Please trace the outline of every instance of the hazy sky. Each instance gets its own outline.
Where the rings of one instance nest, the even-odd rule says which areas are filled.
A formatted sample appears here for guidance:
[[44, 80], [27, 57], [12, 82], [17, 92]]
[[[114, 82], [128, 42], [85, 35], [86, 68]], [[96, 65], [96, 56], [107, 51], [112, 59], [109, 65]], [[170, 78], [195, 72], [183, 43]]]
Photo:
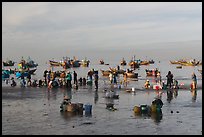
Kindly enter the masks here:
[[[84, 50], [97, 48], [98, 49], [112, 49], [135, 48], [141, 49], [150, 48], [143, 45], [147, 44], [184, 41], [202, 40], [202, 2], [160, 2], [126, 2], [110, 2], [106, 3], [102, 2], [56, 2], [52, 3], [44, 2], [4, 2], [2, 5], [2, 48], [3, 56], [28, 53], [33, 55], [47, 51], [48, 52], [52, 50], [70, 52], [74, 50]], [[163, 46], [163, 49], [166, 45], [159, 44]]]

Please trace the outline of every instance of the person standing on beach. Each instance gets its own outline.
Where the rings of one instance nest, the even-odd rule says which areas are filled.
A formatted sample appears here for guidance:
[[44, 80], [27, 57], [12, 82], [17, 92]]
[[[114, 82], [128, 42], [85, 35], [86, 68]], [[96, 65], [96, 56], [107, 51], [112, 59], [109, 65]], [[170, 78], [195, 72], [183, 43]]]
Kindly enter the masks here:
[[191, 84], [194, 84], [194, 89], [198, 88], [197, 87], [197, 78], [194, 72], [192, 73], [192, 77], [193, 83]]
[[44, 76], [45, 83], [47, 86], [47, 72], [49, 71], [45, 70], [44, 73], [43, 78]]
[[71, 79], [72, 81], [72, 76], [70, 72], [68, 71], [66, 78], [67, 82], [67, 86], [68, 88], [72, 88]]
[[109, 77], [110, 82], [112, 85], [113, 81], [113, 76], [112, 72], [110, 72]]
[[78, 85], [77, 84], [77, 73], [74, 71], [73, 75], [74, 79], [74, 84]]
[[127, 73], [124, 73], [123, 78], [124, 76], [124, 80], [123, 80], [126, 88], [127, 86]]
[[27, 78], [27, 87], [28, 85], [31, 86], [31, 75], [32, 74], [28, 73]]
[[95, 73], [94, 76], [94, 80], [96, 88], [97, 90], [98, 88], [98, 81], [99, 77], [97, 73]]
[[173, 74], [171, 72], [170, 70], [166, 76], [167, 78], [167, 85], [168, 87], [168, 84], [171, 89], [171, 85], [173, 84]]

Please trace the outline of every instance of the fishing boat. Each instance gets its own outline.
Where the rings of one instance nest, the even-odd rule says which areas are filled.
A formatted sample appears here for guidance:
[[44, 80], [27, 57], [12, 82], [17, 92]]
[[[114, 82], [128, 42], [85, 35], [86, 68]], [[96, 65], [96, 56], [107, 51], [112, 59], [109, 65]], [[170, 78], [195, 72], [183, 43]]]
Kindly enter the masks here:
[[29, 68], [33, 68], [38, 66], [38, 63], [34, 62], [34, 60], [32, 60], [29, 56], [26, 63], [26, 64]]
[[187, 62], [183, 63], [184, 62], [180, 63], [181, 65], [186, 66], [196, 66], [200, 63], [198, 62]]
[[14, 66], [15, 62], [11, 60], [6, 60], [8, 61], [3, 61], [3, 66]]
[[187, 63], [187, 61], [183, 59], [181, 59], [177, 61], [170, 61], [171, 64], [176, 64]]
[[150, 64], [149, 61], [142, 61], [138, 64], [141, 65], [149, 65]]
[[100, 70], [102, 74], [102, 76], [110, 76], [108, 75], [112, 72], [109, 70]]
[[88, 67], [90, 62], [90, 61], [85, 58], [85, 60], [82, 60], [80, 64], [82, 67]]
[[149, 60], [149, 64], [154, 64], [154, 60]]
[[124, 75], [127, 75], [127, 78], [138, 78], [138, 73], [132, 72], [125, 72]]
[[78, 60], [71, 60], [71, 66], [74, 67], [80, 67], [80, 61]]
[[104, 64], [104, 60], [100, 60], [100, 64], [103, 65]]
[[145, 69], [146, 73], [146, 76], [158, 76], [160, 73], [161, 72], [157, 69]]
[[50, 60], [49, 61], [50, 65], [53, 66], [61, 66], [61, 63], [56, 61]]
[[127, 71], [121, 69], [117, 70], [119, 69], [109, 67], [109, 68], [112, 73], [119, 74], [123, 74]]
[[136, 62], [131, 60], [129, 63], [129, 66], [132, 68], [139, 68], [139, 64]]
[[123, 59], [125, 58], [123, 58], [120, 63], [123, 67], [124, 66], [127, 64], [125, 60]]

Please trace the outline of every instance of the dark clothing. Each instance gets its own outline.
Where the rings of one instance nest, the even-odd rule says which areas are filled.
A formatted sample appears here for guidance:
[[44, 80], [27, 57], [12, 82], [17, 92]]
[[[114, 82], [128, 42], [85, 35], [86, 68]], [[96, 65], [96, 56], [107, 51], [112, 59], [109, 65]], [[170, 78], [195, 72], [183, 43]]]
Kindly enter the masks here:
[[47, 86], [47, 72], [49, 71], [45, 70], [44, 73], [43, 78], [44, 76], [45, 83]]
[[193, 74], [192, 77], [192, 79], [195, 85], [195, 89], [197, 86], [197, 78], [195, 74]]
[[162, 109], [163, 103], [161, 99], [156, 99], [151, 103], [154, 105], [160, 106]]
[[72, 84], [71, 83], [72, 77], [70, 73], [68, 73], [66, 77], [67, 81], [67, 86], [68, 88], [72, 88]]
[[95, 74], [94, 76], [94, 80], [96, 88], [97, 90], [98, 88], [98, 77], [99, 79], [98, 74]]
[[171, 89], [171, 85], [173, 84], [173, 73], [172, 75], [170, 71], [169, 71], [167, 76], [166, 74], [167, 80], [167, 87], [169, 85]]
[[74, 77], [73, 75], [74, 79], [74, 84], [78, 85], [77, 84], [77, 74], [74, 70], [74, 75], [73, 73]]
[[40, 79], [38, 83], [38, 86], [41, 87], [42, 87], [42, 80]]
[[79, 81], [79, 85], [82, 86], [82, 78], [80, 76]]
[[30, 83], [30, 87], [31, 85], [31, 74], [29, 72], [27, 78], [28, 79], [27, 84]]
[[82, 81], [83, 81], [83, 85], [86, 85], [86, 78], [83, 78]]

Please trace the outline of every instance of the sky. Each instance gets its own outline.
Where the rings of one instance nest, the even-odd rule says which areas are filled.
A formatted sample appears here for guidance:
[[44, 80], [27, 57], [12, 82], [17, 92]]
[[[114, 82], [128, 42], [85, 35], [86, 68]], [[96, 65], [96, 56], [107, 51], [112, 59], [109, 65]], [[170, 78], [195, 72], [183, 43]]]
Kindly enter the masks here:
[[[42, 2], [2, 2], [2, 56], [3, 58], [20, 55], [42, 56], [44, 54], [52, 54], [57, 51], [60, 54], [71, 53], [75, 51], [92, 50], [97, 49], [101, 50], [136, 49], [142, 49], [169, 48], [168, 44], [163, 43], [170, 43], [192, 41], [200, 42], [199, 48], [201, 48], [202, 40], [202, 2], [121, 2]], [[180, 46], [175, 44], [175, 47]]]

